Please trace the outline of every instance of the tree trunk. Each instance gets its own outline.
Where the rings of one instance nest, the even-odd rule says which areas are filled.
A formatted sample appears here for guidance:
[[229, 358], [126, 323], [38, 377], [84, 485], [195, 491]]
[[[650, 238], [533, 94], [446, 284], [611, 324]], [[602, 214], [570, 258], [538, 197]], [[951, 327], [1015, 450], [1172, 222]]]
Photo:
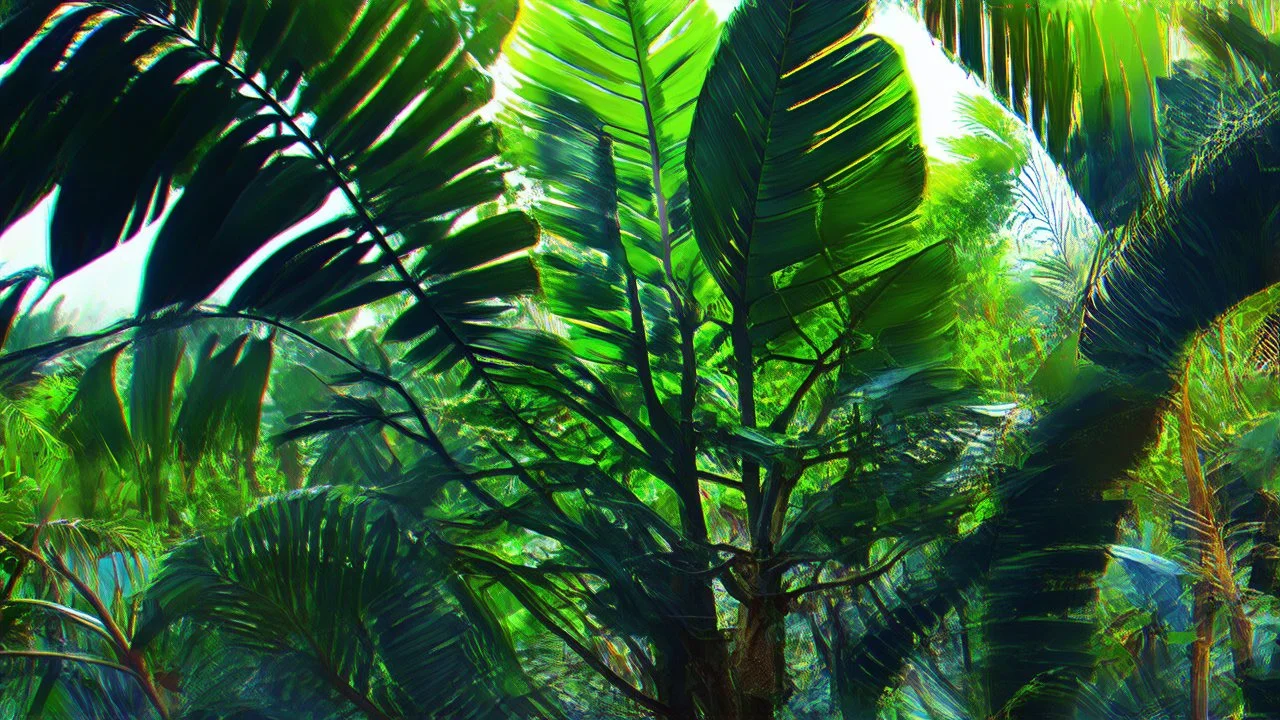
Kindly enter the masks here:
[[1217, 604], [1212, 592], [1211, 583], [1207, 580], [1197, 581], [1194, 595], [1193, 618], [1196, 636], [1190, 650], [1191, 671], [1190, 672], [1191, 720], [1208, 720], [1209, 684], [1211, 669], [1211, 659], [1210, 655], [1214, 639], [1214, 622], [1217, 610]]
[[672, 584], [673, 595], [680, 598], [684, 616], [670, 618], [669, 626], [657, 629], [655, 637], [657, 699], [672, 708], [672, 717], [678, 720], [715, 719], [738, 720], [739, 716], [727, 643], [718, 628], [714, 593], [710, 584], [701, 578], [677, 575]]
[[658, 700], [671, 707], [673, 720], [738, 720], [742, 717], [739, 712], [732, 679], [729, 654], [725, 641], [721, 638], [697, 637], [685, 630], [667, 635], [658, 647], [656, 670], [658, 675], [657, 690]]
[[786, 601], [779, 586], [766, 595], [752, 597], [740, 606], [733, 655], [734, 678], [738, 690], [741, 716], [745, 720], [771, 720], [777, 707], [785, 701], [788, 693], [785, 659], [785, 637]]
[[685, 718], [696, 718], [695, 702], [690, 677], [691, 657], [688, 649], [682, 639], [674, 634], [662, 637], [656, 644], [656, 681], [657, 699], [673, 709], [674, 718], [681, 720]]
[[[1190, 356], [1184, 374], [1178, 414], [1181, 457], [1188, 486], [1189, 505], [1195, 519], [1201, 545], [1200, 550], [1201, 573], [1206, 578], [1213, 578], [1215, 582], [1202, 581], [1203, 592], [1209, 594], [1204, 602], [1213, 602], [1215, 610], [1208, 611], [1210, 627], [1207, 632], [1210, 645], [1212, 641], [1212, 619], [1218, 603], [1224, 603], [1229, 611], [1234, 670], [1238, 678], [1243, 678], [1252, 665], [1252, 624], [1246, 613], [1223, 537], [1224, 530], [1217, 520], [1213, 494], [1205, 479], [1195, 435], [1195, 428], [1189, 396]], [[1200, 603], [1201, 586], [1197, 585], [1196, 603]], [[1200, 681], [1193, 666], [1193, 684]]]

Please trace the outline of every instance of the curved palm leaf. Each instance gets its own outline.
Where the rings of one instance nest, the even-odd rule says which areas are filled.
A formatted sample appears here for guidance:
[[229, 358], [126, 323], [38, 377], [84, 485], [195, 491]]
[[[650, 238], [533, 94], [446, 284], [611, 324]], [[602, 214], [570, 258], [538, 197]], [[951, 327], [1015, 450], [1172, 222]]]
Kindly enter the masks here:
[[1175, 386], [1178, 359], [1188, 340], [1240, 301], [1280, 281], [1273, 228], [1280, 190], [1273, 167], [1280, 166], [1280, 127], [1276, 105], [1268, 100], [1252, 112], [1231, 137], [1210, 148], [1169, 195], [1147, 206], [1110, 259], [1103, 264], [1087, 296], [1080, 345], [1082, 355], [1106, 369], [1108, 378], [1083, 373], [1074, 396], [1039, 423], [1034, 453], [1020, 472], [1005, 481], [1003, 534], [993, 556], [987, 634], [991, 640], [992, 700], [1017, 717], [1068, 717], [1082, 682], [1087, 682], [1094, 660], [1087, 647], [1095, 627], [1078, 613], [1091, 607], [1097, 597], [1096, 579], [1107, 564], [1106, 545], [1114, 541], [1116, 524], [1127, 508], [1111, 496], [1141, 451], [1155, 438], [1165, 395]]
[[83, 515], [90, 517], [94, 515], [105, 472], [102, 468], [124, 468], [133, 466], [134, 452], [122, 402], [116, 386], [116, 367], [119, 358], [126, 346], [122, 344], [103, 352], [89, 364], [78, 383], [76, 391], [60, 421], [60, 432], [72, 449], [78, 465], [80, 484], [78, 498]]
[[[1247, 122], [1192, 164], [1196, 169], [1166, 200], [1150, 206], [1133, 232], [1102, 267], [1087, 298], [1081, 352], [1107, 370], [1080, 372], [1071, 395], [1036, 424], [1030, 458], [1001, 482], [1002, 512], [979, 532], [954, 547], [941, 574], [908, 593], [900, 610], [871, 627], [857, 654], [854, 707], [870, 708], [903, 666], [924, 633], [936, 626], [951, 608], [964, 603], [964, 589], [981, 580], [988, 586], [985, 630], [988, 641], [989, 688], [994, 709], [1016, 718], [1072, 717], [1082, 688], [1091, 676], [1095, 659], [1089, 644], [1096, 630], [1087, 613], [1097, 598], [1096, 582], [1107, 562], [1119, 519], [1127, 506], [1113, 495], [1127, 472], [1156, 435], [1164, 395], [1173, 387], [1177, 356], [1188, 339], [1238, 302], [1280, 280], [1273, 234], [1268, 229], [1280, 195], [1271, 168], [1280, 158], [1275, 104], [1268, 101], [1251, 113]], [[1273, 688], [1268, 677], [1245, 677], [1249, 693], [1264, 694]]]
[[1275, 167], [1280, 166], [1280, 123], [1276, 104], [1268, 99], [1245, 114], [1229, 134], [1222, 135], [1192, 164], [1195, 171], [1176, 186], [1168, 197], [1147, 207], [1126, 232], [1117, 251], [1103, 267], [1086, 303], [1086, 322], [1081, 338], [1081, 352], [1093, 361], [1133, 377], [1170, 373], [1187, 338], [1227, 309], [1276, 282], [1277, 267], [1271, 242], [1277, 199]]
[[321, 489], [273, 499], [237, 521], [226, 532], [189, 541], [169, 554], [146, 595], [146, 610], [133, 644], [142, 649], [168, 626], [184, 618], [224, 633], [234, 647], [263, 658], [276, 657], [276, 669], [301, 687], [321, 688], [339, 708], [354, 706], [370, 717], [449, 717], [470, 718], [526, 716], [518, 702], [504, 703], [493, 686], [500, 672], [481, 643], [482, 632], [464, 616], [444, 588], [451, 578], [442, 558], [421, 539], [415, 539], [382, 507], [364, 498]]
[[[267, 386], [273, 359], [274, 337], [258, 338], [244, 333], [222, 347], [218, 334], [210, 334], [194, 357], [191, 375], [183, 384], [178, 380], [186, 347], [173, 333], [161, 333], [135, 339], [132, 354], [132, 369], [128, 382], [128, 413], [118, 390], [117, 364], [128, 343], [106, 350], [91, 361], [77, 385], [75, 394], [63, 415], [62, 432], [74, 450], [81, 472], [80, 500], [84, 514], [92, 516], [103, 467], [116, 468], [125, 479], [137, 476], [140, 508], [156, 521], [164, 520], [170, 483], [163, 473], [166, 465], [176, 457], [181, 463], [191, 489], [196, 467], [216, 449], [225, 448], [252, 477]], [[181, 398], [174, 391], [182, 385]]]
[[[485, 224], [453, 233], [453, 221], [474, 206], [494, 200], [503, 188], [492, 129], [475, 114], [491, 95], [487, 79], [445, 8], [427, 0], [364, 3], [353, 0], [218, 0], [161, 3], [37, 0], [4, 22], [0, 61], [14, 63], [0, 80], [0, 162], [10, 169], [0, 186], [0, 226], [6, 226], [57, 187], [50, 234], [54, 279], [63, 278], [163, 216], [144, 274], [140, 310], [144, 313], [201, 302], [252, 256], [275, 243], [284, 243], [235, 294], [231, 306], [297, 318], [332, 312], [406, 291], [413, 296], [412, 318], [393, 329], [392, 340], [440, 332], [440, 348], [456, 347], [485, 332], [496, 312], [489, 298], [529, 290], [535, 280], [526, 260], [502, 258], [530, 246], [535, 238], [528, 223]], [[344, 208], [305, 234], [293, 229], [335, 196]], [[442, 370], [474, 355], [446, 354]], [[394, 279], [366, 281], [389, 267]]]

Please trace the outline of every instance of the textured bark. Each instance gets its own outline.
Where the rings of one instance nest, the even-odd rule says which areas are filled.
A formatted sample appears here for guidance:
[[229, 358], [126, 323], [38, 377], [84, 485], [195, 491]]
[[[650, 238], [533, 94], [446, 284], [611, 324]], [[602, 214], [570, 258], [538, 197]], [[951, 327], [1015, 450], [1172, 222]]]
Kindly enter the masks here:
[[[1197, 610], [1202, 601], [1201, 592], [1209, 594], [1203, 601], [1214, 605], [1215, 610], [1205, 610], [1210, 624], [1205, 642], [1212, 644], [1212, 619], [1218, 604], [1225, 605], [1230, 616], [1231, 640], [1234, 668], [1237, 677], [1243, 677], [1252, 666], [1252, 624], [1248, 617], [1235, 579], [1231, 560], [1224, 541], [1224, 529], [1218, 521], [1213, 492], [1206, 481], [1200, 459], [1189, 392], [1190, 357], [1187, 358], [1178, 411], [1180, 449], [1184, 472], [1188, 485], [1189, 505], [1195, 519], [1200, 547], [1200, 573], [1203, 579], [1197, 586], [1196, 595]], [[1193, 668], [1193, 682], [1198, 679]], [[1196, 643], [1202, 642], [1198, 634]], [[1193, 661], [1196, 650], [1193, 646]]]
[[1209, 720], [1209, 685], [1211, 669], [1211, 660], [1210, 655], [1214, 639], [1214, 623], [1217, 607], [1209, 582], [1202, 580], [1196, 584], [1193, 603], [1193, 618], [1196, 636], [1190, 648], [1190, 687], [1191, 707], [1190, 720]]
[[673, 580], [672, 591], [683, 600], [681, 604], [688, 616], [670, 618], [670, 627], [658, 628], [656, 638], [656, 680], [658, 700], [672, 708], [672, 718], [679, 720], [694, 720], [701, 718], [737, 720], [739, 716], [732, 678], [732, 668], [727, 643], [717, 626], [714, 594], [709, 583], [678, 574]]
[[773, 593], [753, 597], [741, 605], [733, 652], [734, 678], [738, 693], [741, 716], [746, 720], [769, 720], [774, 717], [775, 709], [785, 702], [787, 694], [787, 680], [785, 658], [785, 636], [786, 602], [778, 587]]

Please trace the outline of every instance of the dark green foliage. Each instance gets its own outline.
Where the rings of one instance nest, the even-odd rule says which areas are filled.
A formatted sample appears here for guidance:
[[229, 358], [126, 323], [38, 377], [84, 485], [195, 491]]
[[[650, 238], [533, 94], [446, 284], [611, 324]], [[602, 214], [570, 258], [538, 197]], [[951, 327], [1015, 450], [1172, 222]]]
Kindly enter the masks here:
[[1272, 169], [1280, 159], [1280, 129], [1272, 103], [1266, 102], [1254, 108], [1237, 126], [1214, 138], [1195, 164], [1195, 170], [1176, 185], [1168, 197], [1145, 208], [1123, 237], [1119, 252], [1102, 268], [1103, 277], [1086, 303], [1086, 319], [1080, 347], [1083, 356], [1138, 380], [1150, 375], [1167, 376], [1174, 368], [1179, 353], [1192, 333], [1205, 327], [1221, 313], [1277, 281], [1270, 222], [1274, 216], [1277, 179]]
[[1089, 374], [1077, 381], [1078, 393], [1037, 425], [1043, 438], [1021, 472], [1005, 481], [1004, 509], [1012, 525], [1002, 533], [988, 582], [993, 589], [986, 628], [991, 644], [991, 682], [994, 706], [1009, 705], [1017, 717], [1071, 717], [1075, 699], [1094, 662], [1091, 652], [1092, 622], [1072, 617], [1096, 601], [1096, 580], [1107, 564], [1105, 545], [1112, 542], [1125, 505], [1113, 497], [1127, 470], [1156, 436], [1163, 396], [1175, 387], [1176, 362], [1190, 339], [1235, 304], [1275, 283], [1274, 244], [1266, 227], [1276, 201], [1266, 190], [1276, 122], [1269, 102], [1237, 133], [1222, 138], [1168, 196], [1148, 206], [1098, 276], [1087, 299], [1080, 353], [1115, 376], [1092, 388]]
[[923, 249], [911, 243], [910, 221], [924, 191], [924, 166], [915, 119], [916, 103], [896, 49], [872, 34], [828, 52], [829, 45], [856, 32], [866, 19], [867, 3], [837, 5], [820, 2], [764, 3], [736, 15], [727, 28], [722, 47], [708, 75], [690, 137], [689, 161], [694, 229], [709, 271], [760, 347], [793, 334], [792, 318], [864, 288], [864, 283]]
[[[1277, 663], [1274, 611], [1280, 520], [1270, 469], [1277, 395], [1267, 374], [1275, 312], [1276, 106], [1267, 98], [1276, 54], [1266, 0], [1175, 14], [1149, 2], [915, 2], [933, 36], [1005, 104], [968, 100], [945, 159], [925, 157], [915, 82], [898, 47], [867, 30], [877, 5], [823, 0], [746, 0], [722, 23], [702, 0], [504, 0], [474, 4], [420, 0], [40, 0], [0, 6], [0, 229], [50, 202], [49, 280], [64, 282], [120, 245], [153, 235], [136, 314], [80, 336], [23, 317], [46, 281], [36, 270], [0, 279], [0, 713], [56, 717], [554, 717], [1137, 718], [1199, 699], [1194, 718], [1272, 713]], [[1176, 437], [1161, 425], [1180, 383], [1184, 392]], [[1184, 58], [1168, 50], [1182, 31], [1196, 43]]]
[[[145, 271], [139, 310], [148, 314], [175, 304], [188, 308], [209, 296], [243, 263], [321, 207], [333, 195], [348, 208], [320, 229], [296, 236], [240, 288], [232, 307], [293, 317], [310, 316], [327, 301], [327, 312], [407, 290], [416, 306], [399, 326], [400, 339], [429, 335], [440, 351], [484, 337], [495, 312], [485, 301], [493, 295], [524, 292], [536, 284], [526, 261], [489, 262], [534, 242], [529, 226], [505, 226], [464, 238], [471, 252], [463, 262], [420, 264], [411, 275], [403, 262], [426, 249], [448, 255], [449, 219], [495, 198], [503, 186], [491, 129], [474, 115], [490, 94], [488, 81], [460, 41], [455, 18], [425, 0], [406, 3], [378, 2], [362, 13], [359, 3], [298, 0], [268, 4], [243, 2], [146, 7], [114, 2], [90, 3], [59, 15], [0, 83], [8, 130], [0, 147], [9, 189], [0, 193], [5, 226], [27, 211], [57, 184], [59, 191], [52, 219], [51, 261], [55, 278], [64, 278], [165, 214]], [[10, 60], [58, 3], [35, 3], [7, 22], [0, 60]], [[391, 267], [398, 285], [358, 283]], [[472, 349], [441, 358], [442, 371], [476, 355]], [[474, 49], [491, 57], [494, 40], [480, 35]], [[78, 33], [89, 33], [85, 42], [70, 43]]]
[[1126, 4], [1118, 0], [1046, 2], [1038, 0], [998, 3], [969, 0], [917, 0], [914, 4], [931, 32], [961, 64], [989, 86], [994, 96], [1022, 119], [1067, 174], [1080, 197], [1106, 229], [1121, 226], [1153, 187], [1148, 175], [1162, 165], [1156, 81], [1169, 75], [1167, 47], [1173, 24], [1157, 3]]
[[148, 590], [133, 646], [142, 649], [169, 625], [184, 619], [220, 633], [235, 653], [242, 650], [275, 668], [253, 694], [266, 710], [282, 710], [292, 698], [329, 697], [329, 710], [316, 709], [318, 718], [352, 704], [370, 717], [418, 717], [499, 718], [529, 711], [512, 700], [508, 707], [494, 693], [498, 673], [478, 631], [448, 598], [449, 569], [430, 540], [409, 536], [383, 506], [358, 496], [348, 497], [334, 490], [315, 490], [270, 501], [233, 523], [226, 532], [193, 540], [173, 550]]

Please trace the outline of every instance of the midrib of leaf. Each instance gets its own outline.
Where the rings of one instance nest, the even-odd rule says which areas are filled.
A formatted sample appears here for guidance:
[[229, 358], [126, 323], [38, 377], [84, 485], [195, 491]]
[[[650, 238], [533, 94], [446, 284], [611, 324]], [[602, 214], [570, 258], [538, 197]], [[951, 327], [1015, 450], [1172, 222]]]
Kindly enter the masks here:
[[743, 261], [739, 267], [739, 291], [741, 295], [740, 302], [735, 302], [735, 314], [738, 304], [743, 305], [744, 322], [749, 294], [747, 290], [750, 248], [754, 234], [755, 225], [760, 217], [756, 211], [766, 172], [768, 149], [771, 144], [774, 125], [773, 119], [778, 114], [779, 92], [787, 65], [787, 57], [792, 46], [792, 41], [795, 11], [798, 0], [790, 0], [786, 24], [783, 32], [784, 44], [776, 63], [774, 84], [772, 88], [769, 112], [766, 118], [765, 134], [762, 150], [761, 162], [750, 197], [751, 214], [744, 229], [744, 240], [746, 244], [741, 250]]
[[307, 645], [314, 656], [321, 670], [321, 674], [326, 682], [332, 687], [345, 699], [375, 720], [392, 720], [393, 716], [384, 711], [366, 695], [360, 692], [346, 679], [339, 673], [331, 658], [321, 650], [315, 640], [304, 629], [303, 634]]
[[[738, 268], [738, 286], [735, 290], [738, 297], [730, 299], [733, 305], [731, 340], [735, 362], [740, 417], [743, 427], [753, 431], [757, 426], [755, 399], [753, 350], [748, 331], [748, 294], [747, 289], [750, 245], [758, 215], [755, 211], [762, 186], [774, 124], [773, 120], [778, 111], [779, 89], [792, 40], [796, 0], [792, 0], [789, 5], [786, 22], [783, 32], [784, 44], [775, 64], [769, 112], [766, 121], [760, 168], [750, 195], [750, 207], [752, 211], [743, 236], [745, 245], [741, 250], [741, 261]], [[754, 527], [765, 514], [761, 507], [760, 466], [757, 462], [744, 455], [742, 459], [742, 480], [749, 525]]]
[[[662, 245], [662, 261], [666, 282], [664, 288], [679, 326], [681, 361], [679, 413], [675, 432], [667, 432], [677, 449], [674, 459], [673, 468], [678, 491], [686, 508], [684, 514], [693, 524], [684, 529], [697, 539], [706, 539], [706, 530], [697, 476], [696, 443], [692, 438], [691, 428], [698, 381], [698, 368], [694, 348], [694, 330], [688, 318], [685, 304], [676, 283], [673, 262], [673, 244], [671, 236], [667, 197], [662, 182], [662, 153], [658, 146], [659, 135], [649, 92], [650, 83], [655, 82], [648, 64], [648, 51], [652, 41], [648, 38], [642, 38], [631, 0], [622, 0], [633, 41], [639, 75], [640, 103], [644, 114], [650, 154], [652, 179]], [[679, 21], [679, 14], [671, 22]]]
[[[661, 152], [658, 146], [659, 137], [649, 93], [651, 73], [648, 67], [649, 39], [641, 35], [641, 22], [635, 15], [631, 0], [621, 0], [627, 17], [627, 24], [630, 31], [638, 74], [639, 101], [645, 120], [653, 187], [663, 250], [662, 260], [668, 286], [666, 290], [675, 307], [679, 307], [674, 281], [667, 197], [664, 191], [661, 174]], [[662, 423], [661, 434], [672, 435], [668, 416], [658, 399], [649, 356], [647, 334], [634, 271], [624, 262], [627, 268], [628, 300], [632, 307], [632, 325], [637, 337], [641, 359], [640, 375], [646, 397], [651, 406], [652, 423]]]
[[639, 78], [640, 103], [645, 119], [652, 177], [660, 231], [664, 250], [664, 268], [668, 277], [668, 282], [675, 282], [671, 262], [671, 243], [668, 213], [668, 202], [663, 186], [661, 175], [661, 152], [658, 147], [659, 136], [649, 92], [652, 74], [648, 66], [648, 51], [650, 40], [640, 35], [640, 21], [636, 18], [632, 5], [633, 0], [622, 0], [632, 41]]

